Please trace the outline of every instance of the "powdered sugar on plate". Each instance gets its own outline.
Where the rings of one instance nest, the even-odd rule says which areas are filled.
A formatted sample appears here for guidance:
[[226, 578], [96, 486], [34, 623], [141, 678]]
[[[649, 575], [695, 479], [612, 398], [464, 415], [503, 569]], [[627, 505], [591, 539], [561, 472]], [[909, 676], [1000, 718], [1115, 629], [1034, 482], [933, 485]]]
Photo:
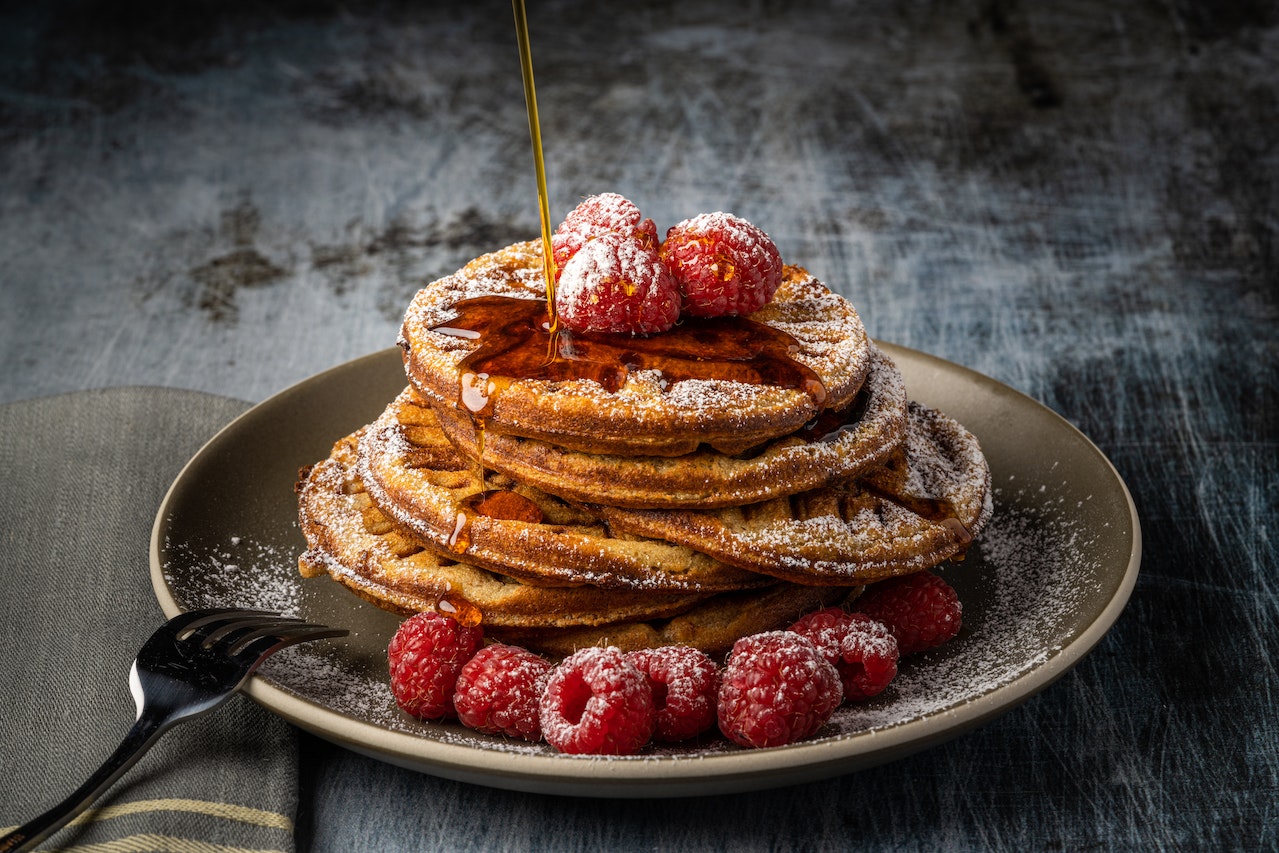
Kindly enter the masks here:
[[[943, 647], [903, 660], [898, 676], [884, 693], [867, 702], [843, 704], [817, 738], [844, 738], [887, 729], [953, 709], [1008, 684], [1045, 663], [1074, 638], [1067, 628], [1083, 594], [1095, 588], [1101, 568], [1084, 556], [1089, 533], [1070, 513], [1043, 509], [1042, 494], [1027, 495], [1011, 482], [996, 488], [995, 516], [964, 562], [946, 565], [938, 570], [959, 592], [964, 606], [964, 626], [959, 636]], [[550, 746], [476, 734], [456, 725], [418, 722], [396, 709], [386, 680], [385, 661], [343, 649], [341, 640], [290, 648], [268, 661], [259, 672], [274, 685], [342, 715], [382, 728], [487, 750], [506, 750], [534, 754], [554, 754]], [[326, 580], [305, 581], [296, 574], [293, 555], [244, 537], [209, 557], [209, 569], [196, 583], [190, 571], [177, 572], [170, 579], [182, 587], [186, 606], [246, 606], [298, 614], [310, 594], [330, 592]], [[712, 736], [704, 743], [650, 747], [643, 755], [614, 760], [644, 760], [644, 756], [685, 759], [739, 749]], [[184, 562], [192, 556], [187, 548], [170, 543], [174, 558]], [[349, 595], [336, 587], [332, 592], [340, 597]]]
[[1090, 534], [1078, 522], [1065, 515], [1045, 515], [1036, 509], [1008, 503], [1006, 488], [997, 489], [995, 517], [963, 563], [946, 566], [937, 571], [959, 591], [964, 608], [964, 626], [959, 636], [943, 647], [903, 660], [898, 676], [882, 696], [868, 703], [844, 706], [834, 719], [840, 735], [883, 729], [953, 708], [991, 692], [1042, 666], [1075, 638], [1070, 625], [1085, 592], [1095, 589], [1101, 567], [1091, 562], [1078, 544]]
[[[171, 585], [179, 583], [185, 594], [183, 600], [184, 609], [235, 607], [263, 609], [289, 616], [299, 616], [302, 596], [296, 572], [296, 556], [275, 545], [239, 535], [228, 535], [223, 543], [166, 542], [169, 559], [163, 567], [166, 579]], [[196, 565], [201, 566], [199, 582], [193, 583], [188, 578]], [[281, 571], [281, 565], [289, 565], [291, 571]]]

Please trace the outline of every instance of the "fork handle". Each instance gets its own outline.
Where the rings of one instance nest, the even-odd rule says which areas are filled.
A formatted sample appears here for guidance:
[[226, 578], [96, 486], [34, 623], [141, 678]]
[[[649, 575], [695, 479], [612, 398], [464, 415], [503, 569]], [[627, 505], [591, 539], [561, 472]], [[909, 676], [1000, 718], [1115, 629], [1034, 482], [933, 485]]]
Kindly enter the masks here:
[[161, 712], [148, 712], [145, 708], [117, 748], [84, 783], [57, 805], [0, 838], [0, 853], [11, 853], [28, 850], [75, 818], [139, 759], [169, 727], [174, 720], [168, 714]]

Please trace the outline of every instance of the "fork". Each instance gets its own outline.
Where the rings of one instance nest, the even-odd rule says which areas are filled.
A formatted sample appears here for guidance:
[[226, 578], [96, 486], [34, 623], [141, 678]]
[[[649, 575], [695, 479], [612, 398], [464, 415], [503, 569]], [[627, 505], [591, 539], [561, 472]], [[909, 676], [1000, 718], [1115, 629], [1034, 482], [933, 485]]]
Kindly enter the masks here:
[[287, 645], [323, 638], [345, 636], [349, 631], [319, 625], [271, 612], [229, 608], [188, 611], [168, 621], [143, 644], [131, 668], [129, 684], [137, 706], [137, 719], [116, 750], [89, 779], [59, 804], [0, 838], [0, 853], [28, 850], [73, 819], [124, 773], [173, 725], [210, 711], [235, 693], [266, 658]]

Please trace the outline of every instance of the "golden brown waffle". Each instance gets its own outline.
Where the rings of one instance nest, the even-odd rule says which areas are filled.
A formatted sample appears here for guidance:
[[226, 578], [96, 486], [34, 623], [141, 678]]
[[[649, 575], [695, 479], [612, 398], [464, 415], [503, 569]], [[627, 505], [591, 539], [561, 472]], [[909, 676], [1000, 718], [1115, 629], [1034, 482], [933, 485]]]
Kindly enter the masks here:
[[907, 397], [900, 373], [888, 357], [873, 347], [870, 370], [861, 389], [847, 412], [819, 417], [814, 423], [745, 454], [728, 455], [708, 447], [677, 457], [601, 455], [571, 450], [537, 440], [479, 430], [475, 418], [450, 406], [434, 406], [442, 428], [455, 446], [478, 461], [482, 446], [483, 463], [515, 480], [570, 500], [633, 508], [690, 508], [709, 509], [750, 504], [852, 478], [882, 462], [905, 435]]
[[535, 583], [566, 583], [660, 591], [721, 591], [756, 587], [774, 582], [770, 578], [729, 566], [686, 546], [614, 532], [592, 514], [530, 486], [518, 484], [501, 474], [482, 475], [480, 468], [451, 445], [440, 428], [435, 413], [409, 387], [368, 428], [359, 445], [359, 473], [374, 502], [398, 524], [439, 551], [486, 568]]
[[810, 586], [781, 583], [762, 589], [718, 594], [679, 615], [669, 619], [628, 621], [602, 626], [548, 630], [516, 629], [503, 633], [503, 640], [534, 648], [549, 655], [566, 656], [584, 647], [610, 645], [628, 651], [672, 645], [688, 645], [715, 656], [724, 655], [738, 638], [765, 631], [785, 629], [805, 614], [852, 599], [862, 588]]
[[562, 587], [533, 586], [478, 567], [446, 559], [407, 535], [371, 501], [356, 471], [359, 432], [336, 442], [329, 457], [305, 471], [298, 485], [300, 525], [309, 547], [299, 558], [299, 569], [306, 578], [327, 574], [378, 607], [404, 614], [438, 609], [442, 599], [455, 610], [478, 608], [486, 627], [498, 629], [544, 629], [600, 625], [613, 621], [670, 617], [685, 611], [705, 599], [705, 595], [606, 590], [588, 586]]
[[[510, 334], [489, 323], [479, 330], [457, 330], [459, 305], [479, 297], [507, 297], [522, 302], [541, 298], [545, 292], [539, 243], [527, 241], [484, 256], [419, 291], [406, 312], [400, 336], [409, 381], [434, 405], [480, 412], [486, 432], [532, 438], [586, 453], [657, 455], [682, 455], [704, 444], [728, 453], [740, 452], [799, 429], [823, 409], [849, 406], [870, 367], [870, 342], [854, 307], [799, 267], [787, 267], [773, 301], [734, 328], [729, 340], [751, 338], [742, 329], [761, 329], [770, 336], [786, 335], [793, 346], [784, 359], [816, 380], [817, 387], [734, 380], [721, 377], [676, 380], [656, 369], [624, 369], [614, 391], [592, 378], [494, 378], [480, 371], [470, 380], [467, 360], [479, 347], [506, 341]], [[532, 318], [522, 328], [541, 340], [541, 351], [550, 354], [551, 337]], [[625, 365], [632, 361], [624, 336], [608, 339], [621, 348], [608, 357]], [[562, 347], [595, 345], [590, 337], [564, 333], [557, 343]], [[697, 325], [689, 320], [681, 330], [652, 338], [664, 347]], [[697, 352], [691, 352], [685, 362], [698, 362]]]
[[799, 583], [844, 585], [869, 582], [924, 569], [963, 553], [991, 516], [990, 470], [975, 437], [951, 418], [913, 402], [909, 406], [907, 436], [888, 463], [857, 480], [746, 506], [712, 510], [630, 510], [598, 505], [590, 506], [613, 530], [660, 538], [696, 549], [728, 564]]

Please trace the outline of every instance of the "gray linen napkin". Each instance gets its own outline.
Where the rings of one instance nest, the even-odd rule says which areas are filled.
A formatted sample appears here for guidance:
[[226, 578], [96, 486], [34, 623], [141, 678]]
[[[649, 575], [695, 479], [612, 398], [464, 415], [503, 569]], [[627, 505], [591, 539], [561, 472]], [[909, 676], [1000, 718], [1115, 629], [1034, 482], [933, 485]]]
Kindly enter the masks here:
[[[134, 706], [127, 684], [128, 670], [139, 647], [164, 618], [148, 580], [148, 544], [154, 514], [171, 481], [207, 438], [247, 407], [241, 402], [194, 392], [155, 388], [117, 388], [0, 405], [0, 678], [7, 706], [0, 718], [0, 827], [12, 828], [61, 800], [109, 755], [134, 719]], [[45, 842], [51, 849], [103, 844], [109, 849], [293, 851], [292, 823], [297, 804], [297, 732], [243, 696], [235, 696], [215, 711], [171, 730], [100, 800], [86, 819], [61, 830]]]

